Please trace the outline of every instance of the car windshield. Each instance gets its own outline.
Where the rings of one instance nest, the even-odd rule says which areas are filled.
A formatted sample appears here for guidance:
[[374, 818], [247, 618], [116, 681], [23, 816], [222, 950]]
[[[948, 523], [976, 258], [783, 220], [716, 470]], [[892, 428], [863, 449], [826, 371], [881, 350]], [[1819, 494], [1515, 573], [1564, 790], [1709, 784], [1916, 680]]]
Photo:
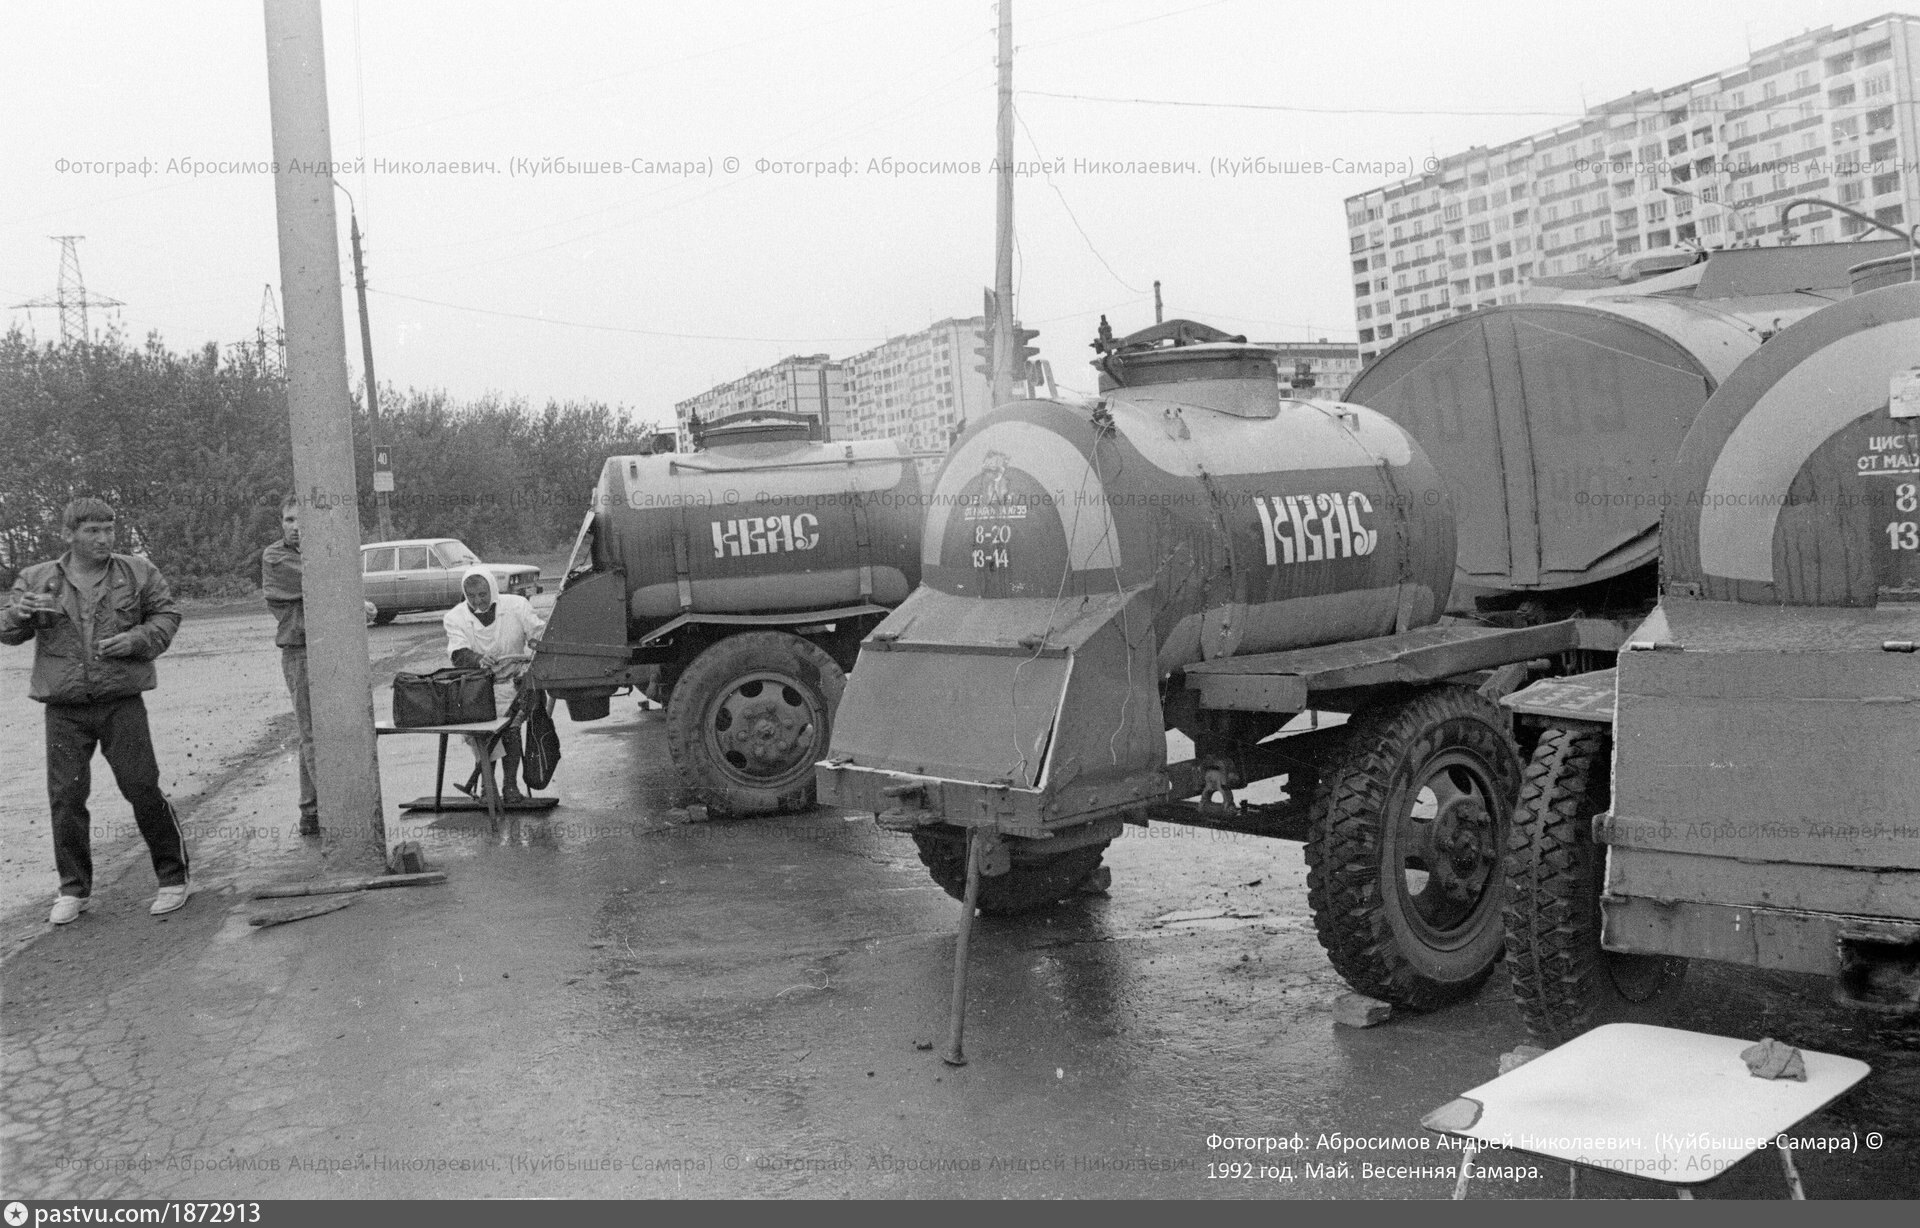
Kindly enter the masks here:
[[445, 559], [448, 566], [467, 566], [480, 565], [482, 561], [463, 544], [457, 541], [447, 541], [438, 544], [438, 550]]

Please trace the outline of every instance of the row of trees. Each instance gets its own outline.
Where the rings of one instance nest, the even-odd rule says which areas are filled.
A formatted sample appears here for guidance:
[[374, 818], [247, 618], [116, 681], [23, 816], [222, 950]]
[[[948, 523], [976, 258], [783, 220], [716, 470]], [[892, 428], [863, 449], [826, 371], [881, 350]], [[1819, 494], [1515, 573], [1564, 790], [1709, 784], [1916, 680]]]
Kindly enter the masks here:
[[[10, 584], [19, 568], [63, 551], [60, 513], [67, 500], [93, 494], [113, 504], [120, 515], [122, 547], [144, 550], [183, 594], [238, 596], [257, 585], [259, 550], [278, 536], [279, 502], [293, 483], [285, 384], [243, 347], [224, 355], [212, 344], [192, 353], [174, 353], [154, 335], [138, 348], [115, 336], [90, 344], [35, 346], [17, 328], [0, 339], [0, 585]], [[386, 390], [382, 398], [382, 435], [391, 448], [396, 481], [391, 513], [399, 536], [457, 536], [484, 556], [547, 551], [571, 539], [606, 455], [641, 450], [653, 427], [633, 421], [628, 411], [598, 402], [550, 402], [537, 411], [523, 399], [492, 395], [462, 403], [439, 391]], [[374, 522], [368, 422], [363, 403], [352, 407], [363, 526]]]

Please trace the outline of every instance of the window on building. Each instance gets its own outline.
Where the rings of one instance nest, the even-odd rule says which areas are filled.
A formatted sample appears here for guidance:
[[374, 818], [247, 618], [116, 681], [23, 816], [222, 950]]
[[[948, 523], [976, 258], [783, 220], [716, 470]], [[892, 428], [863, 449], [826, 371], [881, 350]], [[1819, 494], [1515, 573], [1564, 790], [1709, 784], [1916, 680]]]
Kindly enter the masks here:
[[1474, 241], [1483, 241], [1489, 238], [1490, 234], [1489, 224], [1483, 222], [1472, 224], [1469, 228], [1470, 237]]
[[1370, 262], [1371, 268], [1376, 269], [1385, 267], [1386, 261], [1386, 257], [1384, 253], [1377, 253], [1372, 256]]
[[1377, 334], [1378, 338], [1383, 339], [1390, 339], [1394, 334], [1394, 326], [1389, 323], [1383, 323], [1378, 327]]
[[1474, 250], [1472, 254], [1472, 263], [1476, 266], [1492, 263], [1492, 253], [1490, 249], [1483, 248]]
[[1456, 271], [1465, 269], [1468, 265], [1468, 256], [1464, 254], [1454, 254], [1449, 257], [1449, 267]]
[[1645, 206], [1645, 217], [1647, 222], [1651, 224], [1663, 221], [1667, 214], [1667, 202], [1663, 200], [1648, 201]]
[[1860, 50], [1860, 63], [1862, 67], [1869, 66], [1890, 59], [1892, 55], [1891, 42], [1880, 43]]
[[1867, 113], [1865, 131], [1870, 134], [1893, 127], [1893, 107], [1887, 106]]
[[1692, 143], [1695, 148], [1703, 147], [1713, 142], [1713, 130], [1711, 126], [1694, 129], [1692, 135]]
[[1898, 144], [1897, 140], [1886, 140], [1869, 145], [1868, 158], [1869, 162], [1892, 162], [1896, 157]]
[[1620, 255], [1630, 255], [1636, 253], [1640, 250], [1641, 241], [1638, 236], [1621, 237], [1616, 244], [1616, 252]]
[[1733, 128], [1733, 138], [1737, 140], [1746, 138], [1748, 135], [1748, 124], [1746, 120], [1741, 120], [1734, 123]]
[[1796, 72], [1794, 79], [1794, 86], [1795, 90], [1806, 88], [1812, 84], [1812, 75], [1811, 70], [1804, 69]]
[[1745, 92], [1741, 90], [1737, 90], [1730, 93], [1728, 100], [1730, 109], [1738, 109], [1743, 108], [1746, 104]]
[[1504, 285], [1512, 284], [1514, 280], [1514, 274], [1512, 269], [1503, 269], [1497, 274], [1499, 284]]
[[1849, 52], [1827, 58], [1825, 65], [1826, 74], [1830, 76], [1851, 71], [1854, 65], [1854, 59], [1853, 54]]
[[1527, 236], [1518, 236], [1515, 241], [1515, 248], [1517, 253], [1525, 253], [1531, 251], [1531, 239]]
[[1836, 120], [1831, 127], [1832, 138], [1836, 141], [1850, 137], [1857, 136], [1859, 128], [1857, 116]]
[[1762, 91], [1763, 99], [1772, 99], [1778, 94], [1778, 86], [1776, 82], [1768, 81], [1763, 84]]
[[1903, 209], [1901, 205], [1895, 204], [1874, 210], [1874, 218], [1881, 223], [1892, 225], [1901, 223], [1903, 219]]
[[1371, 328], [1361, 328], [1358, 335], [1361, 343], [1368, 343], [1374, 341], [1375, 330]]
[[1683, 134], [1669, 139], [1666, 146], [1668, 155], [1681, 155], [1686, 153], [1688, 148], [1688, 138]]
[[1353, 271], [1356, 273], [1365, 273], [1368, 268], [1368, 261], [1364, 258], [1353, 262]]
[[1510, 194], [1513, 200], [1518, 201], [1528, 195], [1528, 186], [1524, 183], [1517, 183], [1510, 186]]
[[1638, 226], [1638, 211], [1636, 207], [1616, 211], [1614, 215], [1617, 228], [1622, 229], [1632, 228]]
[[1889, 92], [1891, 88], [1891, 73], [1883, 73], [1867, 78], [1864, 82], [1862, 92], [1865, 97], [1872, 97]]
[[1496, 258], [1500, 260], [1510, 259], [1513, 253], [1512, 244], [1504, 242], [1497, 245], [1496, 250]]
[[1492, 289], [1495, 284], [1495, 278], [1493, 274], [1484, 274], [1476, 277], [1474, 283], [1475, 291], [1482, 291]]
[[1671, 236], [1668, 230], [1662, 229], [1648, 232], [1645, 237], [1649, 250], [1671, 245]]
[[1900, 191], [1900, 176], [1898, 172], [1894, 172], [1873, 177], [1872, 183], [1872, 193], [1876, 196], [1891, 194]]
[[1711, 235], [1718, 234], [1721, 228], [1721, 217], [1716, 214], [1709, 214], [1701, 217], [1698, 222], [1698, 230], [1701, 235]]
[[1513, 212], [1512, 217], [1512, 221], [1515, 226], [1523, 226], [1527, 223], [1528, 217], [1528, 209], [1521, 209]]
[[1864, 186], [1860, 180], [1842, 182], [1839, 186], [1839, 201], [1844, 204], [1854, 204], [1862, 200], [1865, 194]]
[[1450, 222], [1460, 220], [1462, 213], [1462, 207], [1457, 203], [1445, 205], [1442, 212], [1443, 221]]
[[1471, 289], [1471, 285], [1469, 281], [1465, 280], [1454, 281], [1451, 285], [1452, 291], [1456, 295], [1463, 296], [1468, 294]]

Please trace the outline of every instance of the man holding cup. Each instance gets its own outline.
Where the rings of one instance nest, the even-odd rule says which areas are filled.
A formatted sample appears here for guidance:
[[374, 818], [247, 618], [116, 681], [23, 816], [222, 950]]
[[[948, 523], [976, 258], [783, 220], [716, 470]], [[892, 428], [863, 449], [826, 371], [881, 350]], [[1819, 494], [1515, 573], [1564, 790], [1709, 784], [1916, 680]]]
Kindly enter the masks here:
[[49, 921], [59, 926], [73, 921], [90, 903], [93, 875], [88, 807], [93, 751], [99, 746], [148, 846], [160, 889], [149, 912], [159, 916], [184, 906], [191, 892], [187, 847], [174, 809], [162, 792], [142, 693], [157, 686], [154, 660], [168, 648], [181, 621], [165, 579], [147, 559], [113, 552], [117, 516], [111, 506], [99, 499], [81, 498], [67, 504], [62, 520], [69, 549], [59, 559], [32, 565], [17, 576], [7, 605], [0, 612], [0, 644], [36, 643], [28, 696], [44, 705], [48, 784], [55, 862], [61, 885]]

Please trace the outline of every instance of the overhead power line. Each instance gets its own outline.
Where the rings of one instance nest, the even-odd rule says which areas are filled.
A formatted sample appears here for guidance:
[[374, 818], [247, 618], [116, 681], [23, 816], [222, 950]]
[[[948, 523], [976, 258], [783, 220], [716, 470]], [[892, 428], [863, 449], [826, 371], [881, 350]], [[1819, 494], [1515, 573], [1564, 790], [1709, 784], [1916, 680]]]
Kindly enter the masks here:
[[470, 306], [369, 287], [369, 293], [384, 297], [420, 303], [459, 311], [557, 326], [681, 340], [701, 340], [781, 344], [872, 343], [887, 340], [884, 335], [828, 337], [778, 337], [698, 334], [558, 319], [550, 317]]

